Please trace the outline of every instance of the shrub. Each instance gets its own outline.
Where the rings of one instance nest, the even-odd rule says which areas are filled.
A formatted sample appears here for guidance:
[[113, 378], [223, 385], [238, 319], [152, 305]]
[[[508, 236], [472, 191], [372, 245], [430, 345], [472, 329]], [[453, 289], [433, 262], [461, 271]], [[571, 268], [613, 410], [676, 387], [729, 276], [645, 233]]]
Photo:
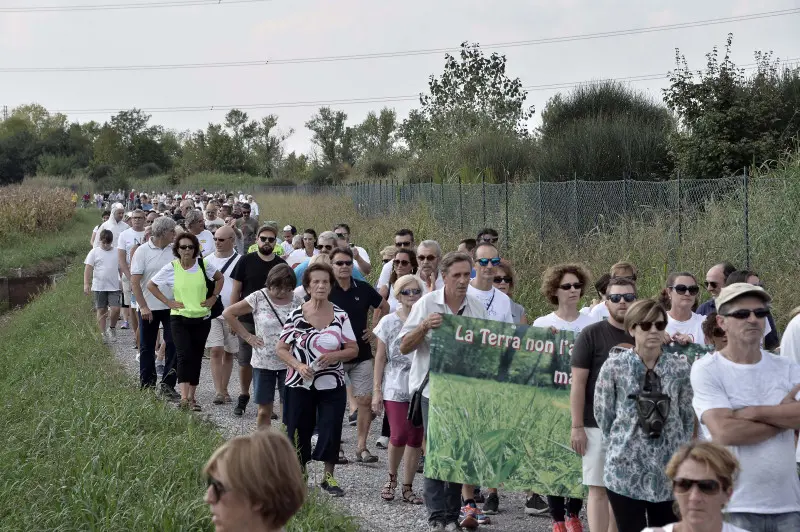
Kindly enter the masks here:
[[114, 170], [113, 166], [108, 164], [102, 164], [96, 166], [90, 170], [89, 174], [89, 178], [93, 181], [97, 181], [108, 176], [112, 174]]
[[138, 178], [144, 178], [149, 177], [160, 174], [162, 170], [157, 164], [152, 162], [148, 162], [141, 165], [134, 171], [134, 176]]
[[74, 174], [75, 170], [79, 168], [78, 157], [75, 155], [69, 156], [57, 155], [46, 153], [39, 156], [38, 163], [37, 174], [41, 175], [70, 177]]

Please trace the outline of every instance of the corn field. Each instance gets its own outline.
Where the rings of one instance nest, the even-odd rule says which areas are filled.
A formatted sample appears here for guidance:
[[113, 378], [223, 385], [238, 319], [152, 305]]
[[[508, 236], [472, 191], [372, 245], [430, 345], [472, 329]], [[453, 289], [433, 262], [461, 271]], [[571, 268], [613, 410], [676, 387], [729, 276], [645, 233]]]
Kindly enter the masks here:
[[0, 242], [14, 235], [22, 234], [29, 235], [38, 235], [45, 231], [58, 230], [67, 224], [72, 218], [75, 211], [71, 201], [71, 192], [64, 188], [50, 188], [15, 185], [0, 188]]

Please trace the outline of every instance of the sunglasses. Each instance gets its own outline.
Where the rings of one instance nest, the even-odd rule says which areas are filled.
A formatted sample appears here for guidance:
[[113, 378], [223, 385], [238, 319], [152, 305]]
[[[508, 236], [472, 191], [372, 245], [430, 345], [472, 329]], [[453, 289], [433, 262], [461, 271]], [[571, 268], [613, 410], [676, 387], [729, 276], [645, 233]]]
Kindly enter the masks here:
[[491, 259], [485, 258], [477, 259], [476, 261], [480, 266], [485, 267], [489, 265], [490, 262], [492, 266], [496, 266], [501, 263], [501, 259], [498, 257], [496, 257]]
[[752, 310], [748, 309], [742, 309], [723, 314], [723, 316], [727, 317], [731, 317], [739, 320], [743, 320], [749, 318], [752, 313], [755, 317], [761, 319], [766, 318], [770, 314], [770, 310], [765, 308], [760, 308]]
[[666, 329], [667, 323], [666, 321], [648, 322], [647, 321], [636, 324], [642, 331], [647, 332], [651, 330], [653, 325], [657, 331], [663, 331]]
[[395, 246], [398, 247], [409, 247], [413, 244], [412, 243], [411, 241], [404, 241], [400, 242], [395, 242]]
[[502, 283], [511, 284], [513, 279], [509, 276], [495, 276], [493, 280], [494, 284], [500, 284]]
[[431, 262], [436, 261], [437, 257], [433, 255], [419, 255], [417, 256], [418, 262], [422, 262], [426, 261]]
[[340, 267], [343, 266], [345, 266], [349, 267], [353, 265], [353, 261], [335, 261], [333, 264]]
[[697, 295], [699, 292], [699, 286], [695, 285], [688, 286], [680, 284], [680, 285], [669, 286], [668, 288], [672, 289], [680, 295], [684, 295], [688, 292], [691, 295]]
[[337, 233], [339, 232], [335, 233], [335, 234], [337, 238], [342, 239], [346, 238], [349, 235], [346, 233]]
[[711, 281], [705, 281], [705, 285], [706, 289], [717, 289], [719, 285], [719, 283]]
[[194, 250], [196, 246], [192, 245], [180, 245], [177, 247], [181, 250]]
[[211, 487], [214, 494], [215, 500], [219, 501], [223, 495], [227, 492], [227, 488], [218, 480], [208, 475], [207, 482], [207, 487]]
[[499, 237], [482, 237], [482, 242], [489, 243], [496, 243], [499, 239]]
[[276, 237], [262, 237], [264, 236], [258, 238], [262, 242], [268, 242], [273, 243], [276, 241]]
[[423, 291], [419, 289], [405, 289], [400, 291], [400, 294], [405, 296], [416, 295], [420, 295]]
[[324, 250], [322, 249], [329, 251], [333, 249], [333, 246], [331, 245], [317, 245], [316, 248], [318, 250]]
[[388, 262], [392, 261], [392, 259], [388, 259], [384, 258], [385, 259], [382, 259], [383, 264], [387, 264]]
[[578, 283], [567, 283], [559, 285], [559, 288], [566, 291], [572, 288], [577, 289], [575, 290], [580, 290], [583, 288], [584, 284], [580, 282], [576, 282]]
[[715, 495], [719, 493], [721, 489], [721, 484], [716, 480], [708, 479], [698, 480], [682, 478], [676, 478], [673, 482], [673, 488], [675, 492], [682, 493], [686, 493], [690, 491], [693, 486], [697, 486], [701, 493], [708, 495]]
[[213, 241], [214, 240], [216, 242], [223, 242], [231, 238], [232, 237], [224, 238], [214, 237]]
[[393, 262], [395, 266], [407, 266], [411, 264], [410, 261], [402, 259], [395, 259]]
[[612, 294], [607, 296], [607, 299], [613, 303], [616, 304], [623, 300], [628, 303], [630, 303], [636, 300], [636, 295], [631, 293], [624, 294]]

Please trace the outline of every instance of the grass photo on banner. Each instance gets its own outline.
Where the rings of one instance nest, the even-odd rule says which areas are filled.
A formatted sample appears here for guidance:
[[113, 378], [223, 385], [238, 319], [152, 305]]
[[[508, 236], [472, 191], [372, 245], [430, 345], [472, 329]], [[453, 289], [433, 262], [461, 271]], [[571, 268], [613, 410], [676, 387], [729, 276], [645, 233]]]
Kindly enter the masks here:
[[583, 497], [581, 458], [569, 448], [571, 423], [569, 406], [570, 358], [574, 337], [571, 331], [552, 332], [548, 329], [455, 316], [443, 316], [442, 325], [433, 332], [431, 348], [430, 400], [426, 463], [426, 477], [490, 487], [500, 487], [513, 491], [533, 490], [544, 495]]

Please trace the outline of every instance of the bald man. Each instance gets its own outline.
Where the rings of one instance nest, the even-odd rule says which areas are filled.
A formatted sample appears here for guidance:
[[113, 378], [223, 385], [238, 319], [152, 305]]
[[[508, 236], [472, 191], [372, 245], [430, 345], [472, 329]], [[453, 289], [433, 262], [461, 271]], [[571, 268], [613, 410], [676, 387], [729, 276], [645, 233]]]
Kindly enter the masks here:
[[[222, 316], [213, 319], [205, 347], [210, 349], [212, 378], [216, 392], [213, 400], [214, 404], [230, 403], [231, 399], [228, 390], [228, 386], [232, 371], [234, 355], [239, 352], [239, 342]], [[222, 304], [226, 308], [231, 305], [231, 292], [233, 285], [231, 275], [237, 263], [241, 257], [234, 249], [235, 239], [234, 229], [224, 224], [213, 235], [215, 252], [206, 257], [211, 264], [222, 273], [225, 278], [221, 295]]]

